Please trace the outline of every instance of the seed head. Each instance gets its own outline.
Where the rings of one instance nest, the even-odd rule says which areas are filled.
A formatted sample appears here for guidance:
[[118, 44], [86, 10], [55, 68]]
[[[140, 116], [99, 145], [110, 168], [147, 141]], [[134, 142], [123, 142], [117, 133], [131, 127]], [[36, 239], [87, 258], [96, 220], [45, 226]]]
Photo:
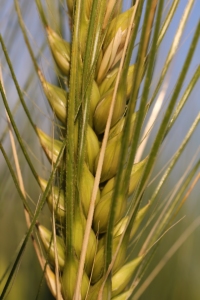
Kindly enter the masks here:
[[[92, 275], [92, 284], [96, 283], [102, 277], [104, 269], [104, 263], [105, 247], [105, 243], [98, 251], [96, 256], [93, 270]], [[120, 247], [120, 249], [117, 255], [115, 262], [113, 266], [112, 273], [114, 274], [123, 264], [126, 257], [127, 245], [127, 239], [124, 239]], [[113, 254], [114, 254], [117, 248], [121, 237], [119, 236], [118, 236], [114, 238], [112, 246], [112, 250]]]
[[120, 294], [126, 287], [132, 278], [133, 275], [136, 269], [144, 257], [140, 256], [128, 263], [123, 266], [117, 273], [113, 275], [112, 280], [112, 297]]
[[[75, 212], [74, 220], [73, 233], [73, 242], [75, 251], [77, 258], [79, 258], [81, 253], [84, 234], [86, 225], [86, 221], [85, 217], [79, 208], [77, 208]], [[96, 249], [97, 240], [93, 230], [91, 229], [90, 231], [88, 247], [87, 248], [85, 263], [85, 270], [88, 275], [92, 272], [91, 271], [94, 260]]]
[[99, 90], [101, 95], [103, 96], [105, 94], [111, 89], [114, 87], [115, 82], [117, 75], [118, 70], [119, 70], [118, 68], [114, 68], [113, 70], [109, 72], [105, 78], [104, 78], [102, 82], [99, 86]]
[[[64, 268], [62, 277], [61, 282], [62, 288], [62, 292], [64, 299], [73, 299], [74, 292], [76, 283], [78, 268], [78, 262], [76, 258], [74, 257], [73, 256], [71, 260], [67, 260]], [[80, 296], [81, 298], [79, 299], [85, 299], [85, 298], [89, 284], [89, 279], [85, 272], [83, 272], [83, 276], [81, 286]]]
[[[93, 221], [93, 227], [96, 233], [97, 232], [102, 233], [106, 232], [110, 213], [110, 210], [113, 192], [112, 194], [112, 191], [102, 197], [97, 204], [95, 208], [94, 216]], [[116, 224], [121, 218], [122, 217], [126, 207], [126, 199], [125, 195], [120, 195], [119, 194], [117, 202], [118, 201], [115, 213], [115, 218], [114, 223]]]
[[[147, 159], [146, 157], [145, 159], [140, 162], [133, 165], [131, 173], [130, 181], [129, 185], [128, 196], [129, 196], [133, 193], [139, 182], [143, 173], [144, 169]], [[105, 195], [107, 193], [113, 190], [115, 185], [115, 182], [116, 178], [114, 177], [108, 181], [101, 192], [101, 197]]]
[[123, 48], [126, 37], [127, 32], [129, 24], [130, 24], [131, 16], [133, 12], [134, 8], [134, 6], [128, 10], [118, 15], [112, 20], [110, 24], [104, 41], [103, 48], [104, 54], [105, 52], [105, 51], [108, 47], [116, 35], [119, 30], [122, 32], [123, 39], [121, 42], [121, 48]]
[[62, 142], [58, 140], [54, 139], [53, 139], [42, 131], [41, 129], [37, 128], [36, 128], [40, 141], [41, 145], [44, 150], [46, 155], [50, 162], [56, 163], [57, 158], [61, 150], [62, 144]]
[[[89, 170], [86, 164], [84, 164], [83, 169], [83, 171], [80, 182], [80, 186], [79, 195], [82, 205], [85, 216], [87, 217], [90, 204], [91, 197], [94, 183], [94, 177], [92, 173]], [[98, 203], [100, 199], [100, 191], [98, 190], [96, 201], [96, 203]]]
[[60, 36], [49, 27], [46, 28], [47, 34], [47, 35], [51, 50], [55, 61], [58, 67], [64, 75], [68, 76], [69, 75], [70, 67], [70, 51], [71, 53], [70, 47], [70, 43], [69, 43], [61, 38]]
[[122, 293], [115, 297], [112, 297], [112, 300], [127, 300], [130, 295], [130, 293], [131, 292], [127, 291], [123, 293]]
[[[54, 240], [52, 237], [52, 232], [50, 231], [45, 227], [41, 225], [38, 225], [38, 229], [41, 240], [45, 249], [48, 254], [48, 257], [50, 261], [54, 266], [55, 263], [55, 251]], [[56, 249], [58, 257], [58, 263], [61, 270], [64, 268], [65, 260], [65, 245], [64, 241], [61, 237], [57, 236], [56, 237]]]
[[[101, 178], [101, 182], [103, 182], [110, 179], [116, 175], [119, 163], [120, 152], [121, 148], [121, 137], [118, 135], [109, 141], [106, 148], [103, 165], [102, 168]], [[98, 155], [95, 162], [95, 170], [97, 167], [99, 157], [99, 155]]]
[[95, 80], [94, 79], [92, 86], [91, 96], [90, 105], [90, 106], [89, 123], [92, 128], [93, 126], [93, 118], [94, 112], [98, 103], [100, 99], [100, 92], [97, 84]]
[[90, 171], [94, 174], [95, 162], [97, 156], [100, 148], [98, 139], [93, 129], [88, 125], [87, 130], [87, 134], [86, 139], [87, 137], [86, 144], [86, 161], [89, 167]]
[[[58, 221], [63, 224], [64, 222], [66, 213], [65, 208], [64, 192], [57, 187], [53, 185], [52, 189], [47, 198], [47, 202], [49, 207], [52, 213], [54, 211], [55, 216], [57, 221]], [[48, 182], [43, 179], [39, 177], [39, 179], [40, 185], [44, 193]]]
[[[47, 264], [45, 268], [45, 274], [47, 279], [47, 283], [49, 288], [51, 291], [52, 295], [56, 298], [57, 291], [56, 286], [56, 280], [54, 272], [50, 269], [49, 265]], [[60, 300], [64, 300], [61, 294], [60, 292]], [[59, 284], [59, 289], [61, 292], [61, 284]]]

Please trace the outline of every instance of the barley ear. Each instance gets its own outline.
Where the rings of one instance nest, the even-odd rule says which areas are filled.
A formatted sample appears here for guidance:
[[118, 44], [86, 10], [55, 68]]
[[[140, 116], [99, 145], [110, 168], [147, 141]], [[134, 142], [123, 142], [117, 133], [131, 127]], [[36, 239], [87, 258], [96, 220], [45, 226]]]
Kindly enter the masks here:
[[[195, 70], [191, 69], [199, 40], [200, 25], [199, 20], [193, 30], [183, 63], [178, 72], [171, 73], [171, 64], [177, 65], [176, 59], [182, 48], [181, 42], [195, 0], [188, 1], [179, 20], [173, 20], [178, 4], [178, 0], [166, 5], [164, 0], [133, 1], [128, 5], [128, 1], [116, 0], [85, 0], [47, 1], [46, 6], [43, 1], [35, 0], [42, 26], [32, 40], [33, 29], [28, 27], [29, 22], [24, 22], [19, 0], [14, 0], [17, 18], [20, 29], [33, 66], [30, 76], [26, 76], [29, 64], [25, 52], [18, 56], [18, 45], [21, 52], [21, 42], [16, 44], [14, 33], [10, 44], [6, 45], [10, 38], [0, 36], [2, 55], [1, 68], [9, 80], [9, 86], [4, 87], [3, 76], [0, 71], [0, 91], [5, 110], [6, 126], [0, 140], [0, 148], [22, 203], [28, 231], [20, 246], [11, 270], [7, 269], [1, 280], [4, 285], [0, 297], [3, 300], [7, 297], [22, 260], [25, 248], [30, 237], [48, 287], [54, 298], [60, 300], [114, 300], [137, 299], [162, 267], [162, 261], [149, 277], [145, 279], [147, 268], [163, 236], [174, 227], [174, 219], [200, 178], [199, 173], [199, 148], [188, 157], [188, 164], [177, 180], [171, 180], [176, 165], [199, 124], [200, 114], [198, 113], [189, 129], [166, 164], [162, 160], [171, 146], [174, 129], [185, 105], [193, 91], [200, 75], [199, 64]], [[12, 49], [12, 43], [15, 45], [16, 56], [23, 68], [22, 75], [26, 77], [25, 85], [16, 75]], [[170, 27], [170, 35], [166, 55], [162, 55], [163, 41]], [[17, 104], [13, 112], [13, 97], [9, 97], [13, 90], [17, 90]], [[174, 245], [165, 258], [182, 244], [184, 238], [180, 238]], [[32, 177], [21, 171], [21, 163], [27, 164]], [[20, 132], [23, 121], [28, 120], [29, 124], [23, 134]], [[23, 110], [23, 118], [16, 113], [19, 103]], [[172, 21], [176, 28], [172, 40], [171, 25]], [[34, 287], [37, 299], [40, 294], [40, 288]], [[200, 223], [198, 218], [192, 229], [194, 230]], [[38, 50], [43, 35], [44, 45]], [[35, 136], [29, 136], [29, 126]], [[24, 159], [18, 159], [18, 153], [22, 153]], [[29, 86], [30, 82], [34, 88], [33, 94]], [[6, 172], [1, 182], [8, 178]], [[13, 188], [12, 195], [4, 198], [13, 199]], [[21, 55], [26, 65], [21, 64]], [[30, 144], [35, 137], [37, 143]], [[33, 190], [25, 189], [29, 184]], [[34, 178], [40, 190], [35, 187]], [[12, 159], [8, 158], [11, 149]], [[42, 107], [41, 99], [46, 101]], [[40, 148], [34, 154], [35, 147]], [[36, 82], [31, 79], [34, 74]], [[38, 19], [34, 18], [33, 26]], [[9, 140], [5, 138], [8, 132]]]

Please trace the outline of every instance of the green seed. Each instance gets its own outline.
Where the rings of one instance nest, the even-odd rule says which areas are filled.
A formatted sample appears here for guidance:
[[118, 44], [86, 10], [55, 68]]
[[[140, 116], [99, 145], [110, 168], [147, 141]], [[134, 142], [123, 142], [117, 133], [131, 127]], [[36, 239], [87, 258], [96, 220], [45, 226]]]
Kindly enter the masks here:
[[112, 69], [119, 60], [121, 58], [122, 50], [120, 50], [120, 46], [122, 38], [122, 33], [121, 29], [119, 29], [116, 34], [115, 36], [104, 53], [102, 59], [98, 74], [97, 79], [98, 84], [100, 84], [110, 69]]
[[[86, 221], [85, 217], [79, 208], [77, 206], [75, 213], [74, 219], [73, 234], [73, 242], [76, 255], [79, 259], [81, 253], [84, 234], [86, 225]], [[85, 270], [88, 275], [91, 273], [92, 268], [96, 251], [97, 242], [96, 237], [93, 230], [91, 229], [90, 231], [88, 247], [87, 248], [85, 263]]]
[[93, 81], [91, 94], [90, 107], [89, 123], [92, 128], [93, 126], [93, 118], [94, 112], [98, 103], [100, 99], [100, 93], [97, 83], [94, 81]]
[[133, 13], [134, 7], [131, 7], [130, 9], [125, 12], [121, 14], [120, 14], [113, 19], [110, 24], [104, 41], [103, 48], [103, 56], [100, 68], [98, 74], [97, 78], [97, 82], [100, 84], [107, 73], [109, 69], [113, 68], [116, 64], [121, 58], [123, 52], [123, 48], [124, 46], [131, 17], [132, 13]]
[[139, 210], [136, 217], [132, 228], [131, 227], [130, 239], [132, 239], [140, 225], [144, 218], [150, 206], [150, 202], [148, 203], [147, 203], [144, 207]]
[[[96, 233], [97, 232], [102, 233], [106, 232], [110, 213], [110, 209], [112, 198], [113, 193], [109, 192], [100, 199], [95, 208], [94, 216], [93, 221], [93, 227]], [[115, 214], [115, 218], [114, 223], [116, 224], [121, 218], [126, 208], [126, 196], [124, 195], [119, 195], [118, 198], [118, 204], [116, 208]]]
[[[102, 168], [101, 177], [101, 182], [103, 182], [110, 179], [116, 175], [119, 163], [119, 160], [121, 148], [121, 136], [119, 135], [110, 140], [108, 142], [105, 153], [104, 160]], [[95, 170], [97, 167], [99, 157], [99, 155], [98, 155], [95, 162]]]
[[[47, 283], [50, 290], [53, 296], [56, 298], [57, 291], [56, 286], [56, 278], [54, 273], [50, 268], [48, 264], [47, 264], [45, 268], [45, 274], [47, 279]], [[60, 300], [63, 300], [63, 298], [61, 294], [61, 284], [59, 283], [60, 296]]]
[[111, 89], [114, 87], [115, 82], [117, 75], [119, 69], [118, 68], [114, 68], [116, 69], [111, 70], [107, 75], [99, 86], [99, 90], [101, 95], [103, 96], [105, 94]]
[[[123, 41], [125, 41], [126, 36], [128, 27], [130, 23], [131, 16], [133, 12], [134, 8], [134, 6], [128, 10], [118, 15], [112, 20], [110, 24], [104, 41], [103, 48], [103, 49], [105, 53], [105, 49], [108, 48], [109, 45], [113, 39], [116, 35], [119, 29], [122, 31], [123, 35]], [[121, 45], [122, 48], [124, 45], [123, 43], [123, 46]]]
[[[101, 280], [100, 280], [95, 284], [91, 286], [88, 294], [88, 298], [86, 299], [91, 300], [97, 300], [98, 298], [99, 291], [103, 282], [102, 278]], [[103, 291], [102, 298], [103, 299], [107, 299], [108, 291], [110, 291], [110, 290], [106, 283]]]
[[[132, 239], [140, 225], [144, 218], [150, 206], [150, 203], [148, 203], [138, 211], [136, 217], [134, 221], [134, 223], [131, 229], [130, 236], [130, 240]], [[113, 232], [113, 236], [116, 237], [122, 234], [123, 234], [124, 231], [126, 227], [128, 220], [128, 216], [127, 216], [123, 218], [115, 225]]]
[[107, 26], [109, 22], [111, 17], [112, 17], [112, 19], [117, 15], [118, 15], [119, 12], [121, 8], [121, 1], [112, 0], [108, 0], [107, 2], [107, 6], [106, 13], [104, 19], [103, 28], [107, 28], [105, 27]]
[[[63, 224], [65, 219], [66, 214], [65, 207], [64, 192], [57, 187], [53, 185], [52, 189], [47, 198], [48, 205], [52, 213], [54, 210], [56, 220]], [[46, 188], [48, 182], [41, 178], [39, 178], [41, 189], [42, 187], [43, 193]]]
[[[114, 137], [120, 134], [122, 138], [122, 136], [123, 130], [126, 119], [126, 117], [121, 118], [110, 130], [109, 135], [109, 140], [110, 140]], [[132, 115], [131, 120], [130, 139], [131, 139], [134, 126], [135, 122], [136, 122], [136, 118], [138, 113], [136, 112], [135, 111]]]
[[61, 38], [60, 37], [60, 36], [49, 27], [46, 28], [46, 29], [49, 42], [52, 53], [55, 61], [57, 65], [63, 74], [67, 76], [69, 75], [70, 67], [70, 51], [71, 53], [70, 47], [70, 43], [69, 43]]
[[[113, 128], [110, 132], [109, 138], [106, 149], [104, 159], [101, 176], [101, 182], [103, 182], [110, 179], [116, 175], [118, 169], [120, 156], [122, 137], [122, 130], [124, 126], [125, 119], [124, 118], [118, 122]], [[138, 113], [134, 113], [132, 117], [131, 129], [130, 132], [134, 131], [133, 130], [137, 114]], [[95, 162], [95, 170], [96, 170], [98, 162], [99, 157], [99, 153], [98, 155]], [[131, 133], [130, 135], [130, 139], [129, 144], [131, 140]]]
[[99, 147], [99, 142], [97, 136], [92, 128], [88, 125], [87, 129], [86, 152], [86, 158], [85, 158], [91, 172], [92, 173], [94, 174], [95, 166], [95, 164], [96, 158], [99, 152], [100, 146]]
[[[82, 205], [85, 216], [87, 217], [90, 204], [91, 198], [94, 182], [94, 177], [92, 173], [89, 170], [86, 164], [84, 164], [83, 168], [83, 172], [81, 177], [80, 186], [79, 195]], [[100, 191], [98, 190], [96, 201], [96, 204], [100, 199]]]
[[[95, 130], [98, 134], [103, 132], [105, 129], [113, 96], [114, 87], [114, 83], [116, 78], [118, 69], [114, 69], [101, 85], [100, 92], [101, 90], [102, 95], [101, 99], [97, 105], [94, 114], [94, 126]], [[119, 85], [116, 98], [114, 110], [111, 123], [111, 132], [113, 126], [117, 126], [118, 122], [125, 112], [125, 108], [126, 102], [130, 95], [132, 88], [132, 81], [134, 70], [134, 65], [129, 67], [127, 79], [122, 78]], [[135, 119], [134, 112], [132, 119], [132, 123], [134, 123], [134, 117]], [[122, 126], [121, 132], [123, 128]]]
[[136, 269], [144, 257], [140, 256], [128, 263], [123, 266], [117, 273], [113, 275], [112, 280], [112, 297], [120, 294], [126, 287], [129, 283], [132, 278], [133, 275], [136, 270]]
[[[76, 258], [74, 257], [73, 256], [71, 260], [67, 260], [64, 268], [62, 277], [61, 281], [62, 289], [62, 293], [65, 300], [72, 299], [73, 299], [74, 292], [76, 283], [78, 268], [78, 262]], [[81, 287], [80, 295], [81, 299], [85, 299], [85, 298], [89, 284], [89, 279], [85, 272], [83, 272], [83, 276], [82, 280]]]
[[112, 297], [112, 300], [127, 300], [129, 295], [130, 295], [130, 292], [128, 291], [123, 293], [122, 293], [115, 297]]
[[[105, 243], [98, 251], [96, 256], [93, 270], [92, 275], [92, 284], [96, 283], [102, 277], [104, 269], [102, 268], [104, 267]], [[113, 266], [112, 272], [113, 274], [122, 266], [124, 262], [126, 257], [127, 245], [127, 239], [124, 239], [121, 246], [117, 256], [115, 262]], [[112, 249], [113, 253], [114, 254], [118, 246], [121, 236], [118, 236], [113, 239]]]
[[67, 92], [65, 91], [61, 88], [59, 88], [51, 84], [46, 81], [45, 80], [41, 72], [39, 71], [38, 73], [39, 75], [43, 86], [44, 92], [52, 108], [59, 120], [65, 124], [66, 123], [67, 103]]
[[[100, 147], [99, 146], [99, 142], [97, 137], [90, 125], [87, 126], [86, 141], [86, 150], [85, 159], [90, 171], [90, 172], [94, 174], [94, 170], [95, 162], [97, 156], [99, 152]], [[79, 148], [78, 147], [78, 125], [76, 122], [75, 127], [75, 133], [74, 137], [75, 141], [75, 149]]]
[[[52, 237], [52, 232], [50, 231], [45, 227], [41, 225], [38, 225], [38, 229], [40, 237], [44, 247], [48, 254], [48, 257], [50, 261], [54, 266], [55, 263], [55, 254], [54, 241]], [[58, 257], [58, 263], [61, 270], [64, 268], [65, 260], [65, 246], [64, 242], [62, 238], [58, 236], [56, 236], [56, 249]]]
[[58, 140], [54, 139], [53, 139], [42, 131], [41, 129], [37, 128], [36, 128], [40, 141], [41, 144], [43, 149], [44, 149], [46, 155], [50, 162], [56, 163], [57, 158], [61, 150], [62, 144], [62, 142]]
[[[131, 173], [130, 181], [129, 186], [128, 196], [129, 196], [133, 193], [139, 182], [143, 173], [146, 162], [148, 158], [148, 157], [146, 158], [140, 162], [133, 165]], [[101, 193], [101, 197], [102, 197], [107, 193], [113, 190], [115, 185], [115, 182], [116, 178], [114, 177], [107, 182], [103, 189]]]

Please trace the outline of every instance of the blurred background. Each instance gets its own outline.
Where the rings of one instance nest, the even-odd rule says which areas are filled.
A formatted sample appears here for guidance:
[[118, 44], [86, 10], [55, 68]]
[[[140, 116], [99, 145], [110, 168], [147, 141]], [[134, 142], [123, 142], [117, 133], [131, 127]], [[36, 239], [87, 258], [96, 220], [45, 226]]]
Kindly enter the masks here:
[[[20, 86], [23, 91], [27, 106], [31, 112], [35, 124], [47, 133], [52, 132], [54, 117], [42, 91], [39, 81], [33, 67], [18, 21], [13, 1], [0, 0], [0, 30]], [[140, 298], [144, 300], [196, 300], [200, 299], [200, 286], [199, 281], [200, 259], [199, 251], [200, 247], [200, 228], [198, 228], [187, 240], [162, 270]], [[14, 184], [2, 155], [0, 155], [0, 292], [5, 284], [4, 275], [6, 270], [13, 261], [22, 240], [27, 231], [22, 205]], [[0, 61], [7, 98], [23, 140], [26, 144], [27, 150], [39, 174], [45, 178], [50, 173], [50, 167], [41, 150], [38, 140], [29, 123], [20, 104], [17, 93], [2, 51], [0, 51]], [[30, 240], [24, 253], [22, 263], [9, 294], [6, 299], [10, 300], [21, 299], [51, 299]], [[57, 80], [55, 69], [47, 43], [46, 37], [34, 1], [20, 0], [19, 3], [31, 45], [40, 67], [48, 80], [55, 84]], [[156, 176], [177, 149], [200, 110], [200, 82], [198, 81], [188, 101], [168, 137], [163, 144], [152, 177]], [[200, 187], [197, 183], [176, 219], [184, 218], [165, 235], [151, 263], [147, 275], [154, 268], [169, 248], [200, 213], [199, 201], [200, 197]], [[200, 16], [200, 2], [196, 0], [192, 10], [177, 53], [166, 78], [167, 89], [165, 97], [166, 103], [171, 94], [187, 53], [195, 28]], [[199, 125], [189, 143], [184, 151], [169, 179], [159, 195], [159, 201], [163, 200], [173, 188], [175, 184], [182, 176], [195, 155], [199, 158], [200, 136], [200, 130]], [[164, 39], [159, 50], [152, 86], [152, 91], [155, 87], [181, 17], [188, 1], [181, 0], [174, 18]], [[51, 27], [62, 33], [66, 40], [70, 40], [70, 36], [67, 17], [67, 11], [65, 1], [49, 1], [44, 1]], [[34, 209], [40, 196], [40, 191], [29, 169], [18, 144], [17, 148], [26, 191]], [[0, 135], [1, 141], [12, 164], [14, 163], [9, 137], [4, 106], [1, 99], [0, 104]], [[200, 43], [199, 43], [182, 90], [182, 94], [200, 61]], [[150, 148], [164, 110], [161, 111], [154, 129], [151, 133], [144, 154]], [[46, 207], [42, 210], [41, 219], [48, 224], [51, 218]], [[145, 199], [148, 201], [158, 181], [154, 181], [150, 186], [145, 194]], [[165, 17], [170, 6], [173, 1], [166, 1], [163, 17]], [[130, 5], [131, 1], [124, 1], [124, 10]]]

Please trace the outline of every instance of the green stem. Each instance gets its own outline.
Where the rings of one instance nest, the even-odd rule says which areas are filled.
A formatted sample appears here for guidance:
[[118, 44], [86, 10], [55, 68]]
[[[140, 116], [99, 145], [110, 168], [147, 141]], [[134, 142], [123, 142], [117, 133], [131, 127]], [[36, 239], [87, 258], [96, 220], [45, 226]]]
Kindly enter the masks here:
[[[75, 188], [76, 184], [75, 171], [75, 145], [74, 141], [75, 129], [74, 123], [75, 117], [75, 105], [77, 101], [77, 80], [79, 72], [79, 58], [80, 54], [79, 45], [79, 29], [81, 9], [81, 0], [76, 1], [75, 13], [75, 17], [73, 27], [72, 41], [71, 58], [70, 81], [70, 87], [68, 105], [66, 131], [67, 144], [66, 159], [66, 209], [66, 241], [67, 253], [69, 260], [73, 253], [73, 247], [72, 243], [73, 229], [74, 209], [75, 199]], [[78, 84], [79, 87], [79, 81]]]

